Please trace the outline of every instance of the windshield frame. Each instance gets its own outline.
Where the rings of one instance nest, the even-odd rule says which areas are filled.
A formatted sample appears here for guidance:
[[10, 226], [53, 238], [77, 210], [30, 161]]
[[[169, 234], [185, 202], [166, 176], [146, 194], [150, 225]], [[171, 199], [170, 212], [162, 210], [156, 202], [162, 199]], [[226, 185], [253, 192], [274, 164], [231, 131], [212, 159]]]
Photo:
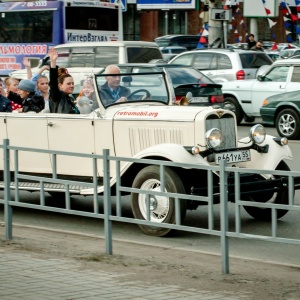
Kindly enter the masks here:
[[[169, 105], [172, 94], [169, 89], [170, 87], [170, 81], [165, 72], [161, 71], [154, 72], [132, 73], [110, 74], [99, 73], [95, 75], [95, 84], [97, 95], [102, 105], [105, 109], [112, 106], [134, 104], [144, 103], [155, 105]], [[135, 92], [138, 90], [149, 90], [151, 97], [150, 99], [140, 99], [139, 100], [140, 96], [147, 94], [143, 92], [138, 93], [136, 97], [124, 102], [120, 102], [108, 103], [104, 98], [103, 89], [103, 85], [107, 82], [105, 78], [107, 76], [120, 76], [121, 78], [120, 86], [122, 86], [130, 89], [131, 93]], [[141, 82], [137, 81], [139, 78]], [[127, 79], [124, 81], [125, 77]], [[136, 78], [136, 81], [133, 80]]]

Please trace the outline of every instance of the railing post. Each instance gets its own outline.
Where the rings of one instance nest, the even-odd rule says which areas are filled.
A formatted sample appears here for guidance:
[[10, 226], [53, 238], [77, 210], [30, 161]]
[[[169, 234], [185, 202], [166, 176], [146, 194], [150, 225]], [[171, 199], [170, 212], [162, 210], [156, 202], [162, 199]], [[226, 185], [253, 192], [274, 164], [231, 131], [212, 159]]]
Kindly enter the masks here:
[[228, 227], [228, 190], [227, 173], [225, 172], [226, 160], [222, 160], [220, 164], [220, 203], [221, 225], [221, 239], [222, 273], [225, 274], [229, 274], [229, 243], [227, 235]]
[[12, 239], [12, 206], [10, 206], [11, 197], [10, 188], [10, 153], [8, 148], [9, 144], [9, 140], [4, 138], [3, 142], [4, 160], [4, 198], [5, 202], [4, 207], [5, 230], [5, 239]]
[[110, 182], [110, 163], [108, 158], [109, 154], [109, 150], [104, 148], [103, 153], [103, 162], [104, 184], [104, 224], [105, 238], [106, 250], [106, 254], [112, 254], [112, 222], [110, 221], [111, 211], [111, 203]]

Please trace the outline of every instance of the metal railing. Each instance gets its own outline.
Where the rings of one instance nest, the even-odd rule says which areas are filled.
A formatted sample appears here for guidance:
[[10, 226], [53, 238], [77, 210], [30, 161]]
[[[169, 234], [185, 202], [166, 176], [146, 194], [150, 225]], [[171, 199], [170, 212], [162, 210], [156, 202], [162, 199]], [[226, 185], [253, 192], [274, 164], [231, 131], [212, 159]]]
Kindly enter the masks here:
[[[189, 232], [218, 236], [221, 242], [222, 271], [225, 275], [229, 273], [229, 237], [253, 239], [292, 244], [300, 244], [300, 239], [292, 239], [277, 237], [277, 210], [282, 209], [300, 212], [300, 206], [295, 204], [294, 195], [294, 178], [300, 176], [300, 172], [266, 170], [242, 169], [227, 166], [224, 160], [217, 166], [203, 166], [166, 161], [110, 156], [108, 150], [104, 150], [102, 155], [57, 151], [11, 146], [9, 144], [9, 140], [4, 140], [0, 148], [3, 148], [4, 164], [4, 199], [0, 199], [0, 203], [4, 204], [5, 234], [5, 239], [13, 239], [12, 227], [13, 207], [21, 207], [68, 214], [103, 219], [104, 225], [106, 254], [113, 254], [112, 227], [113, 221], [173, 229]], [[288, 191], [289, 201], [288, 205], [245, 201], [240, 199], [240, 173], [249, 173], [279, 175], [288, 177]], [[207, 171], [207, 196], [199, 196], [166, 192], [164, 172], [167, 167], [174, 168], [201, 169]], [[159, 166], [161, 190], [144, 190], [121, 185], [121, 162], [126, 162]], [[241, 233], [241, 221], [240, 210], [241, 206], [250, 206], [262, 208], [268, 208], [272, 210], [272, 232], [271, 236]], [[91, 183], [57, 178], [57, 156], [69, 156], [91, 158], [93, 165], [93, 180]], [[45, 153], [52, 156], [52, 165], [53, 173], [51, 178], [40, 176], [24, 175], [19, 172], [19, 155], [21, 151], [36, 153]], [[208, 228], [193, 227], [182, 224], [180, 210], [182, 201], [188, 200], [204, 202], [208, 205]], [[175, 198], [175, 224], [151, 222], [149, 194], [159, 196]], [[136, 219], [122, 216], [122, 209], [121, 196], [122, 192], [131, 193], [146, 194], [147, 219]], [[93, 212], [82, 211], [71, 209], [71, 195], [69, 187], [73, 185], [94, 189], [93, 202]], [[65, 208], [50, 207], [45, 205], [45, 187], [48, 183], [64, 185], [65, 203]], [[19, 186], [22, 179], [38, 183], [40, 196], [39, 205], [20, 201]], [[228, 230], [228, 173], [234, 174], [235, 194], [235, 232]], [[219, 174], [220, 198], [220, 230], [214, 228], [213, 174]], [[99, 196], [97, 192], [98, 185], [97, 170], [97, 160], [103, 160], [104, 214], [99, 213]], [[116, 191], [116, 214], [112, 213], [110, 163], [114, 161], [116, 165], [115, 169], [116, 179], [115, 183]], [[14, 152], [14, 186], [15, 200], [11, 201], [10, 159], [10, 152]]]

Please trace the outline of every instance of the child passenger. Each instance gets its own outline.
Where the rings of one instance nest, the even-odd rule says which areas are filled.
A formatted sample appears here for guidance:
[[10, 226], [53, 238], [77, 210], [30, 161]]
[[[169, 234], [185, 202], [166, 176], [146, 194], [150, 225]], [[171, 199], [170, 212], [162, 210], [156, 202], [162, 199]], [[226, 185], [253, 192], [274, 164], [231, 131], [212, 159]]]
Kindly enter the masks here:
[[78, 96], [76, 100], [78, 109], [79, 109], [80, 113], [85, 114], [87, 114], [91, 112], [92, 110], [93, 102], [97, 100], [95, 100], [94, 86], [93, 82], [91, 78], [87, 78], [83, 83], [83, 87], [81, 92], [79, 96]]
[[11, 106], [13, 111], [20, 109], [22, 106], [22, 100], [19, 95], [18, 92], [18, 88], [19, 80], [15, 78], [9, 77], [7, 77], [4, 81], [6, 88], [6, 96], [11, 102]]
[[30, 80], [21, 80], [18, 86], [18, 92], [20, 96], [22, 99], [22, 108], [18, 108], [18, 112], [28, 112], [30, 111], [38, 113], [44, 109], [45, 105], [44, 98], [41, 96], [36, 94], [35, 91], [35, 84]]
[[0, 77], [0, 112], [12, 112], [12, 110], [11, 103], [9, 99], [5, 97], [4, 87], [4, 83]]

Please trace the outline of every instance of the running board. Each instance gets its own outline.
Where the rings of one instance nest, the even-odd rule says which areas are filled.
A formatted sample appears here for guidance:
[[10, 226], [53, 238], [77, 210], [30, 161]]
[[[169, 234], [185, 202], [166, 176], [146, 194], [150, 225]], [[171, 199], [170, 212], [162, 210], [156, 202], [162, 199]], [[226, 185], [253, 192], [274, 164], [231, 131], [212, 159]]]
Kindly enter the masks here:
[[[39, 183], [33, 182], [19, 182], [18, 185], [18, 190], [35, 191], [39, 191], [41, 188]], [[61, 184], [43, 183], [44, 191], [46, 191], [65, 192], [65, 185]], [[73, 194], [80, 194], [81, 191], [86, 189], [86, 187], [78, 185], [69, 185], [69, 192]], [[14, 182], [10, 182], [10, 187], [11, 189], [15, 189], [16, 187]], [[0, 181], [0, 189], [4, 189], [4, 181]]]

